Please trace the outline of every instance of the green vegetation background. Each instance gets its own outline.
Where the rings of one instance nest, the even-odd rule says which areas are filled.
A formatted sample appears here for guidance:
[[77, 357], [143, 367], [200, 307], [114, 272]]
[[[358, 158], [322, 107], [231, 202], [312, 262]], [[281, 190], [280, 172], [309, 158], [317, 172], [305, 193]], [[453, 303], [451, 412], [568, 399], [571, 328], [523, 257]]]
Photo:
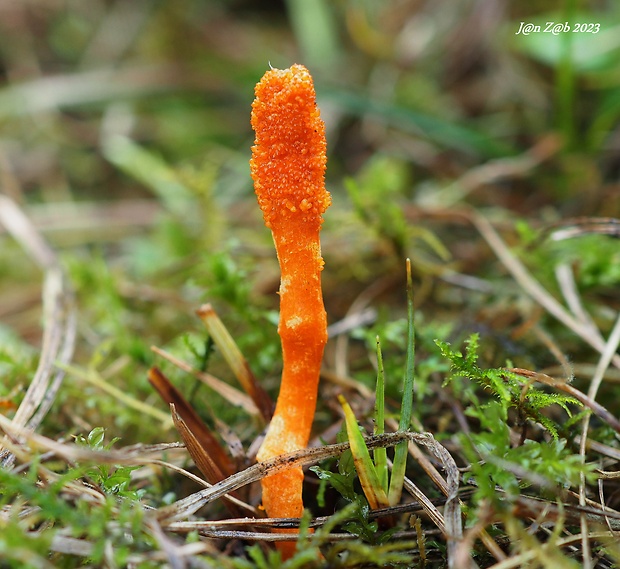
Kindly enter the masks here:
[[[558, 363], [539, 329], [574, 363], [576, 387], [587, 392], [588, 369], [599, 357], [524, 294], [466, 217], [473, 207], [491, 220], [531, 271], [553, 294], [561, 298], [554, 268], [564, 262], [572, 268], [584, 305], [606, 337], [620, 305], [620, 249], [616, 238], [595, 233], [561, 241], [549, 240], [545, 231], [578, 218], [620, 218], [620, 3], [600, 0], [427, 1], [417, 0], [176, 0], [90, 1], [30, 0], [0, 3], [0, 191], [14, 200], [60, 257], [75, 293], [79, 316], [77, 346], [63, 386], [39, 431], [50, 438], [69, 437], [105, 427], [107, 441], [119, 436], [122, 445], [178, 440], [164, 406], [147, 382], [146, 371], [157, 362], [210, 423], [223, 420], [246, 445], [257, 435], [256, 425], [217, 394], [157, 357], [149, 348], [155, 344], [228, 381], [233, 377], [209, 343], [194, 310], [203, 302], [213, 303], [264, 386], [275, 396], [280, 363], [277, 333], [277, 262], [253, 194], [248, 164], [253, 137], [249, 122], [253, 88], [267, 68], [304, 63], [313, 75], [328, 136], [328, 188], [334, 197], [322, 231], [325, 299], [330, 323], [336, 323], [358, 306], [373, 308], [372, 322], [355, 327], [347, 352], [334, 340], [326, 351], [326, 368], [373, 387], [376, 373], [372, 366], [375, 333], [383, 336], [387, 395], [397, 399], [405, 348], [404, 258], [412, 258], [418, 323], [417, 425], [440, 436], [458, 430], [438, 395], [447, 367], [433, 339], [456, 343], [476, 332], [484, 365], [553, 370]], [[0, 226], [0, 398], [9, 417], [19, 403], [37, 365], [41, 341], [43, 272], [31, 255]], [[544, 24], [549, 21], [600, 24], [599, 32], [516, 34], [522, 22]], [[611, 373], [600, 398], [618, 416], [618, 375]], [[163, 475], [152, 495], [185, 492]], [[329, 406], [319, 407], [318, 433], [332, 423]]]

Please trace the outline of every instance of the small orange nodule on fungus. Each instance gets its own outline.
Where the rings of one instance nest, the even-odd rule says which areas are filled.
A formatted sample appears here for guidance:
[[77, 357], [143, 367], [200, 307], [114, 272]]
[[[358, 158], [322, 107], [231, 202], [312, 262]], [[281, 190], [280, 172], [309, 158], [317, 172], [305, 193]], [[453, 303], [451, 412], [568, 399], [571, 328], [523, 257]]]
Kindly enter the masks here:
[[[320, 117], [311, 75], [303, 65], [294, 65], [287, 70], [270, 69], [256, 86], [251, 120], [255, 138], [250, 165], [256, 193], [266, 226], [271, 229], [281, 271], [279, 332], [283, 355], [283, 369], [280, 390], [274, 414], [257, 458], [262, 461], [306, 447], [309, 441], [316, 404], [319, 376], [324, 347], [327, 340], [327, 324], [322, 295], [320, 274], [323, 267], [319, 237], [322, 215], [331, 202], [330, 194], [325, 190], [326, 145], [324, 124]], [[270, 517], [300, 517], [303, 511], [302, 492], [303, 475], [301, 467], [295, 467], [262, 479], [263, 504]], [[294, 552], [294, 544], [282, 543], [280, 549], [286, 558]]]

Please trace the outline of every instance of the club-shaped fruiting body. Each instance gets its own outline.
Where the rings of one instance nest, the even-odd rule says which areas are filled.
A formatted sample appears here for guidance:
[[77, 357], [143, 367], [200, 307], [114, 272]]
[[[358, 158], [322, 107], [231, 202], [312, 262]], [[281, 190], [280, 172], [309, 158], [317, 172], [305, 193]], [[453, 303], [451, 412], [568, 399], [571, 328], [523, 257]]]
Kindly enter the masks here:
[[[319, 376], [324, 347], [327, 340], [326, 318], [321, 289], [321, 273], [323, 266], [319, 237], [323, 213], [332, 201], [325, 188], [326, 148], [324, 124], [320, 117], [312, 79], [307, 69], [300, 64], [284, 70], [272, 69], [267, 71], [255, 89], [256, 97], [252, 106], [252, 125], [256, 134], [250, 164], [256, 194], [267, 227], [271, 229], [281, 271], [279, 332], [282, 344], [283, 368], [280, 390], [274, 415], [257, 458], [261, 461], [306, 447], [310, 436], [316, 404]], [[303, 512], [302, 492], [303, 472], [296, 467], [263, 479], [263, 504], [269, 517], [299, 517]]]

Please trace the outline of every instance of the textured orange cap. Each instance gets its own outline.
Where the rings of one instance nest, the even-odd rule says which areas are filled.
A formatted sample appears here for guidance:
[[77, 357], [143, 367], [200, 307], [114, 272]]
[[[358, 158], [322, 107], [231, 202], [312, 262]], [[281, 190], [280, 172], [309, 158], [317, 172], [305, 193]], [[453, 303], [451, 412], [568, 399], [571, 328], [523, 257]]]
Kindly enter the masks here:
[[251, 172], [256, 194], [267, 226], [273, 230], [282, 225], [303, 223], [321, 225], [322, 215], [331, 202], [330, 194], [325, 189], [326, 150], [325, 127], [316, 104], [316, 97], [311, 75], [304, 66], [296, 64], [286, 70], [272, 69], [266, 72], [255, 88], [256, 97], [253, 103], [251, 122], [256, 135], [250, 162]]

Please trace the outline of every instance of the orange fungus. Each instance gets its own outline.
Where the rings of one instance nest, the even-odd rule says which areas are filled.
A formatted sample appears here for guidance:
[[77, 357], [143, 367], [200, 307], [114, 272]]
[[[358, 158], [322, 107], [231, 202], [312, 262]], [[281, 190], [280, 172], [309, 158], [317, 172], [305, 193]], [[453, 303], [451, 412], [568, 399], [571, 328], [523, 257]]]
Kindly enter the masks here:
[[[262, 461], [306, 447], [310, 436], [316, 404], [319, 376], [324, 347], [327, 340], [326, 315], [323, 303], [320, 277], [323, 266], [319, 237], [323, 214], [332, 201], [325, 187], [326, 147], [324, 122], [320, 118], [312, 79], [307, 69], [300, 64], [285, 70], [270, 69], [256, 86], [251, 121], [256, 135], [250, 163], [255, 190], [267, 227], [271, 229], [281, 271], [279, 332], [283, 350], [283, 372], [276, 409], [257, 459]], [[300, 467], [295, 467], [262, 479], [263, 504], [270, 517], [300, 517], [303, 511], [302, 490], [303, 474]], [[284, 557], [291, 556], [295, 545], [283, 543], [281, 547]]]

